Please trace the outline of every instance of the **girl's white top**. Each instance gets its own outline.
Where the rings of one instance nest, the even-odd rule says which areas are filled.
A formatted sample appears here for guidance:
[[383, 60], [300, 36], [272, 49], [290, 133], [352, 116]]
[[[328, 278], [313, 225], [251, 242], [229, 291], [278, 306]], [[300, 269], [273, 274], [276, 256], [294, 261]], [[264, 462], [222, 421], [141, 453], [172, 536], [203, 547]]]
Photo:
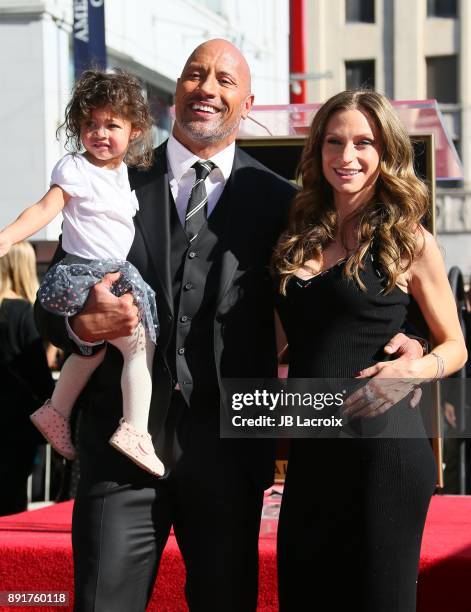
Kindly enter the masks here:
[[82, 154], [66, 154], [54, 167], [51, 177], [51, 186], [56, 184], [72, 197], [63, 208], [63, 223], [62, 246], [67, 253], [88, 259], [126, 259], [134, 238], [135, 231], [133, 218], [139, 207], [135, 193], [130, 188], [127, 166], [123, 162], [117, 169], [110, 169], [94, 166]]

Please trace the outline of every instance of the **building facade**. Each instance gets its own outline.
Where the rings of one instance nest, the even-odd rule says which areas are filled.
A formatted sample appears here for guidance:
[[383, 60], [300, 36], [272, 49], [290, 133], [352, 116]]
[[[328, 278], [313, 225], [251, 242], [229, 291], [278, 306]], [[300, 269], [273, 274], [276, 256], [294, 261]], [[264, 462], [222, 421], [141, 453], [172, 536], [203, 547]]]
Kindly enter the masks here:
[[[289, 0], [185, 0], [105, 0], [105, 18], [106, 40], [109, 67], [123, 67], [140, 78], [147, 93], [156, 124], [155, 141], [160, 143], [168, 134], [172, 124], [169, 109], [172, 104], [176, 80], [190, 52], [204, 40], [219, 37], [231, 40], [241, 49], [248, 61], [253, 75], [252, 89], [259, 104], [283, 104], [289, 100]], [[63, 140], [56, 138], [56, 130], [61, 123], [73, 82], [73, 59], [72, 44], [73, 0], [0, 0], [0, 80], [3, 90], [0, 99], [3, 145], [0, 149], [0, 177], [3, 195], [0, 210], [0, 227], [10, 222], [25, 206], [38, 200], [48, 188], [50, 173], [55, 163], [64, 153]], [[37, 240], [56, 240], [60, 232], [61, 218], [57, 219], [33, 237]]]
[[468, 278], [471, 274], [471, 17], [471, 2], [467, 0], [306, 0], [307, 56], [307, 71], [310, 77], [307, 88], [309, 102], [321, 102], [345, 88], [371, 87], [393, 99], [399, 100], [436, 99], [443, 113], [448, 132], [452, 137], [463, 164], [465, 180], [458, 184], [437, 184], [437, 227], [447, 266], [459, 265]]

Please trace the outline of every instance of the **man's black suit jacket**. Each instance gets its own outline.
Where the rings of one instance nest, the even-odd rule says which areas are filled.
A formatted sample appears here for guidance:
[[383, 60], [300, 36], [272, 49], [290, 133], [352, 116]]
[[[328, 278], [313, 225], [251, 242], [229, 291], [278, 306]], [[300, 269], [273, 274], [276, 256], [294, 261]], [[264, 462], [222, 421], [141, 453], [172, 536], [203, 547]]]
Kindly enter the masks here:
[[[295, 192], [294, 187], [236, 147], [232, 174], [225, 188], [229, 199], [224, 231], [220, 239], [223, 245], [214, 321], [214, 354], [218, 378], [244, 378], [275, 377], [277, 370], [273, 299], [274, 291], [269, 272], [269, 262], [275, 243], [286, 225], [288, 209]], [[169, 410], [173, 384], [167, 362], [166, 352], [173, 332], [174, 318], [170, 266], [170, 221], [171, 201], [167, 171], [165, 142], [156, 151], [153, 167], [149, 171], [130, 170], [130, 182], [139, 200], [139, 210], [135, 218], [136, 234], [128, 259], [155, 290], [161, 328], [153, 368], [153, 389], [149, 427], [152, 434], [158, 432], [159, 447], [165, 444], [165, 437], [172, 436], [172, 419]], [[81, 473], [91, 479], [143, 483], [148, 476], [108, 445], [107, 441], [117, 425], [122, 409], [120, 382], [122, 359], [117, 350], [109, 346], [103, 363], [94, 374], [82, 397], [81, 432]], [[241, 456], [241, 466], [256, 483], [265, 487], [269, 485], [273, 476], [273, 445], [262, 440], [235, 441], [222, 439], [221, 447]], [[67, 351], [77, 350], [68, 338], [61, 318], [48, 313], [36, 304], [36, 319], [42, 335]], [[213, 405], [214, 419], [219, 419], [219, 405]], [[55, 262], [64, 255], [60, 246], [54, 257]]]

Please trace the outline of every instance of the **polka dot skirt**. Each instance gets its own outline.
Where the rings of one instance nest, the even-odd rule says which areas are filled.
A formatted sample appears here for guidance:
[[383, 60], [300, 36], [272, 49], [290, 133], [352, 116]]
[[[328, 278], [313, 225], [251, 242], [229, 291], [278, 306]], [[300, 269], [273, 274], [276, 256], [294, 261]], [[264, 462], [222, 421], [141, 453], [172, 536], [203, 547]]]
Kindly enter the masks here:
[[40, 286], [38, 293], [38, 298], [43, 307], [54, 314], [62, 316], [73, 316], [81, 310], [88, 296], [89, 290], [96, 284], [108, 273], [121, 272], [121, 278], [111, 286], [111, 292], [118, 297], [128, 292], [132, 292], [135, 302], [139, 309], [141, 320], [148, 333], [150, 339], [155, 343], [159, 330], [155, 293], [132, 264], [122, 260], [87, 260], [75, 258], [80, 263], [68, 263], [74, 256], [66, 256], [66, 258], [53, 266], [46, 274]]

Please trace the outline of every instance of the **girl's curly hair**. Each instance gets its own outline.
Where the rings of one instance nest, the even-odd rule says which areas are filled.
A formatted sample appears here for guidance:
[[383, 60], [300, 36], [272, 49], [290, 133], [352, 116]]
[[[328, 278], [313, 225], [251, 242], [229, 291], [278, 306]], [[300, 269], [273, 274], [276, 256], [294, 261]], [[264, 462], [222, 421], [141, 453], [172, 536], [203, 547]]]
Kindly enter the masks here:
[[144, 97], [141, 85], [137, 78], [120, 69], [116, 69], [112, 72], [106, 72], [96, 69], [90, 69], [83, 72], [80, 78], [74, 86], [71, 99], [66, 107], [65, 120], [57, 130], [57, 135], [63, 128], [66, 136], [65, 148], [71, 152], [78, 152], [82, 150], [81, 133], [81, 127], [84, 121], [90, 118], [93, 110], [107, 106], [111, 108], [113, 112], [129, 121], [134, 129], [140, 130], [140, 135], [130, 142], [124, 161], [127, 165], [143, 168], [147, 168], [152, 165], [153, 157], [153, 147], [151, 134], [152, 120], [149, 107]]
[[400, 274], [408, 270], [423, 246], [421, 223], [427, 213], [429, 198], [427, 187], [414, 173], [412, 144], [398, 116], [385, 96], [370, 90], [347, 90], [332, 97], [319, 109], [314, 117], [298, 169], [298, 178], [302, 183], [302, 189], [296, 196], [291, 207], [288, 228], [281, 237], [275, 249], [272, 261], [273, 269], [280, 277], [280, 290], [284, 295], [289, 279], [307, 260], [320, 258], [322, 253], [333, 240], [339, 230], [332, 189], [322, 172], [322, 150], [327, 123], [334, 113], [345, 110], [360, 110], [367, 113], [374, 121], [381, 135], [382, 151], [375, 193], [371, 201], [367, 202], [356, 214], [356, 226], [358, 249], [348, 257], [344, 271], [347, 276], [356, 280], [360, 288], [365, 290], [359, 274], [362, 267], [362, 259], [373, 241], [378, 259], [386, 280], [386, 293], [393, 289]]

